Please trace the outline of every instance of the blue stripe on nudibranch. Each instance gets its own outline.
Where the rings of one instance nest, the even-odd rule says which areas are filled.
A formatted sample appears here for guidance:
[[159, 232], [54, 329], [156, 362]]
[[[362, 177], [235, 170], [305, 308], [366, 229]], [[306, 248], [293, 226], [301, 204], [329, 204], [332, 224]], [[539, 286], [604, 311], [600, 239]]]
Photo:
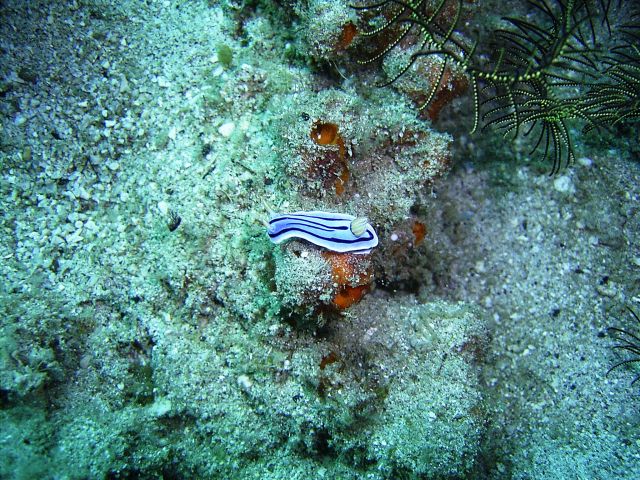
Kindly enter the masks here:
[[271, 241], [277, 244], [292, 238], [298, 238], [306, 240], [323, 248], [337, 252], [366, 253], [378, 245], [378, 238], [372, 226], [367, 223], [364, 232], [359, 236], [354, 235], [351, 230], [351, 222], [356, 219], [353, 215], [316, 211], [298, 212], [287, 214], [274, 215], [269, 222], [267, 232]]

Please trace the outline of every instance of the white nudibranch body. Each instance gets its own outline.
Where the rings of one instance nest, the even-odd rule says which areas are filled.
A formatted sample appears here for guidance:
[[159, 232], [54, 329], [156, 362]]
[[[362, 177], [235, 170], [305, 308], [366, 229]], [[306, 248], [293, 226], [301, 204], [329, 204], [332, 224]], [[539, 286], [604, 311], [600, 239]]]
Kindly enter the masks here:
[[375, 231], [365, 218], [345, 214], [317, 211], [308, 211], [274, 215], [268, 223], [267, 232], [271, 241], [277, 244], [292, 238], [303, 239], [328, 250], [343, 253], [348, 252], [352, 253], [365, 254], [378, 245], [378, 238]]

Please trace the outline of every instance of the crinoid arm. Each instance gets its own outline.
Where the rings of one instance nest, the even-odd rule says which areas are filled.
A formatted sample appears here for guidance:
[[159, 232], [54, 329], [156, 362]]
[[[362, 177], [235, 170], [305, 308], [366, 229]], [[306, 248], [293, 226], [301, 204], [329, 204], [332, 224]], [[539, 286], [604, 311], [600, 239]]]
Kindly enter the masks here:
[[386, 0], [353, 6], [357, 11], [367, 13], [367, 22], [377, 21], [377, 25], [362, 35], [381, 44], [376, 53], [362, 63], [383, 60], [397, 49], [407, 50], [406, 60], [379, 86], [386, 87], [399, 85], [398, 80], [406, 75], [424, 75], [427, 69], [411, 68], [430, 57], [439, 57], [435, 72], [429, 71], [431, 82], [418, 109], [423, 110], [438, 98], [438, 90], [443, 88], [444, 64], [467, 76], [473, 111], [472, 132], [495, 130], [512, 139], [530, 136], [534, 148], [532, 154], [537, 153], [550, 162], [552, 175], [573, 162], [576, 156], [572, 132], [577, 124], [584, 124], [584, 131], [638, 120], [640, 116], [640, 15], [636, 8], [618, 0], [521, 0], [528, 14], [504, 16], [500, 25], [483, 38], [472, 38], [466, 31], [475, 8], [460, 0]]
[[[610, 327], [607, 329], [619, 343], [612, 346], [612, 349], [617, 350], [621, 350], [631, 354], [631, 356], [616, 363], [607, 370], [606, 375], [617, 369], [626, 365], [634, 364], [640, 362], [640, 332], [636, 332], [628, 329], [617, 327]], [[632, 308], [626, 307], [627, 310], [635, 321], [638, 327], [640, 327], [640, 319]], [[640, 374], [638, 374], [631, 383], [631, 385], [635, 384], [640, 378]]]

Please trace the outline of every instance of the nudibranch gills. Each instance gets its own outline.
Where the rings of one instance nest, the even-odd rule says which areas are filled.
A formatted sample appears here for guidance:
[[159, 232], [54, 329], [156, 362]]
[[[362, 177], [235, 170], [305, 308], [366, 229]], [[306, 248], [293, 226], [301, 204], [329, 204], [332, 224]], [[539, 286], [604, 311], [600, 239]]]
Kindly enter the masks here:
[[378, 238], [372, 226], [363, 218], [345, 214], [317, 211], [309, 211], [275, 215], [271, 219], [268, 224], [268, 234], [272, 242], [277, 244], [292, 238], [298, 238], [306, 240], [316, 245], [331, 251], [343, 253], [347, 252], [363, 254], [368, 253], [378, 245]]

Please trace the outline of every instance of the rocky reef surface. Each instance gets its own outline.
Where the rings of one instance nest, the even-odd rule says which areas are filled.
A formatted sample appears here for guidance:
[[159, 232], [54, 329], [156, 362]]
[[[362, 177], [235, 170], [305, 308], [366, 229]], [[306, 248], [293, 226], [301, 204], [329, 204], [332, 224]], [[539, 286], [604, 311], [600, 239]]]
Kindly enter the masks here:
[[[433, 122], [454, 123], [459, 95], [445, 93], [427, 119], [415, 109], [413, 88], [374, 88], [376, 72], [359, 66], [356, 48], [359, 15], [343, 1], [250, 2], [77, 0], [62, 2], [0, 1], [1, 220], [0, 265], [0, 478], [356, 478], [638, 478], [638, 415], [629, 371], [605, 372], [618, 361], [607, 325], [633, 327], [623, 306], [638, 304], [638, 165], [624, 140], [612, 146], [580, 144], [584, 153], [574, 167], [554, 177], [500, 142], [447, 134]], [[273, 245], [264, 225], [275, 212], [324, 211], [366, 217], [379, 236], [379, 245], [367, 254], [332, 252], [301, 239]]]

